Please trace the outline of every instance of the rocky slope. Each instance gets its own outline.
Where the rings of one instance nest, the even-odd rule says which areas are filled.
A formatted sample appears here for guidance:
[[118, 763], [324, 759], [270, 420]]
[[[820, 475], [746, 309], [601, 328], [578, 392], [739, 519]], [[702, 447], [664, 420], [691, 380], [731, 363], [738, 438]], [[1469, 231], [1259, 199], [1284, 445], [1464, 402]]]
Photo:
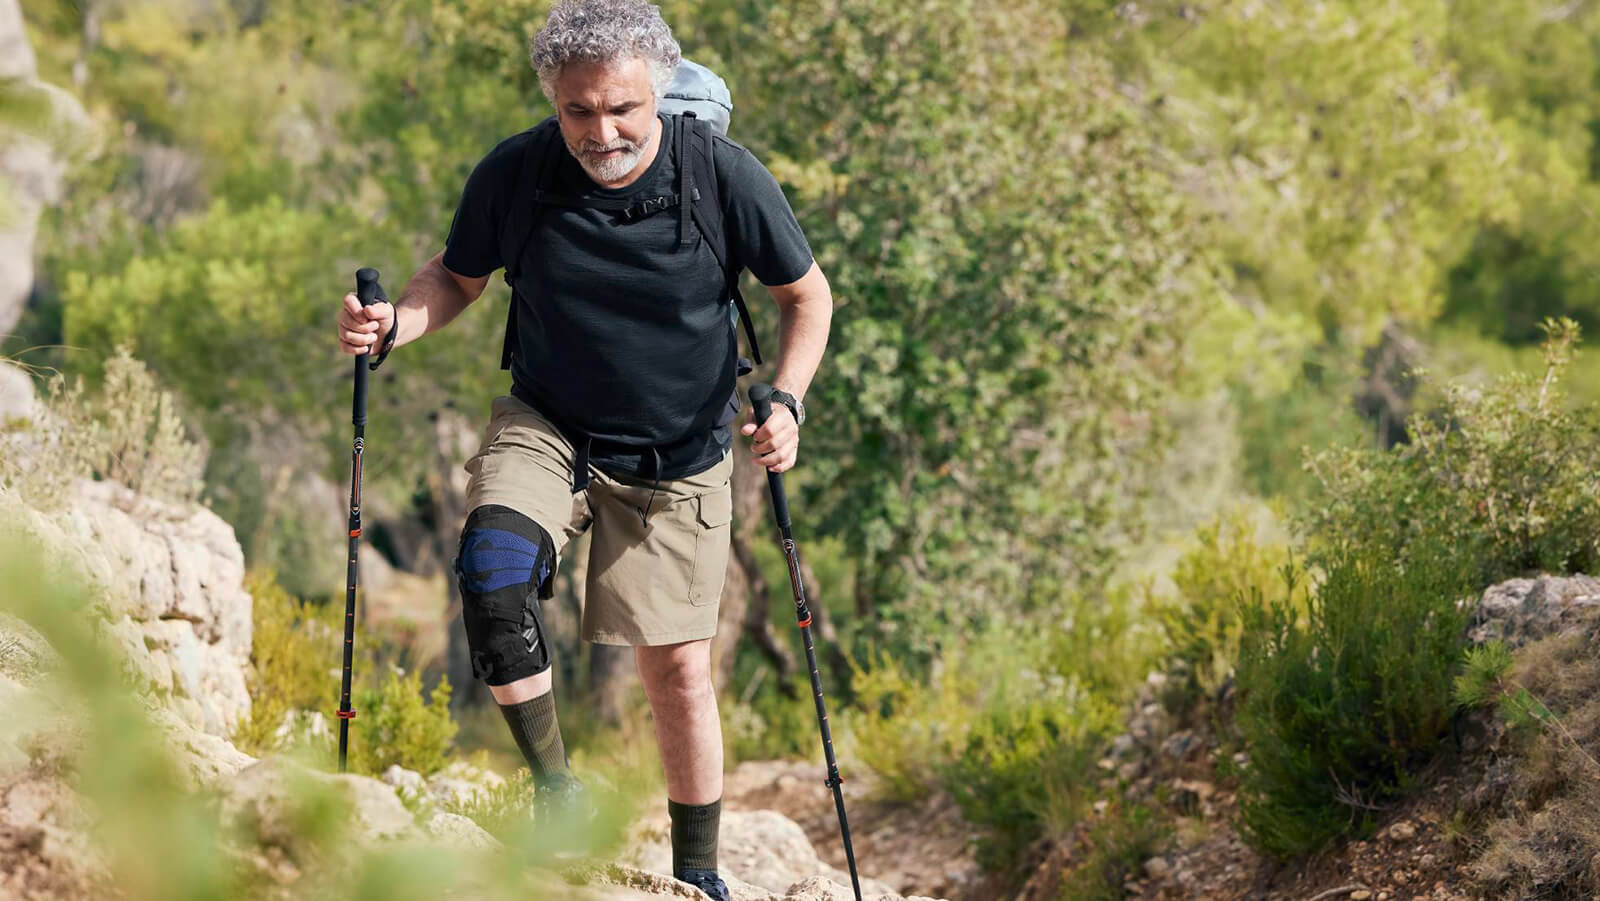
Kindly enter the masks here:
[[[1592, 806], [1596, 799], [1584, 797], [1563, 807], [1562, 796], [1573, 792], [1555, 779], [1531, 780], [1526, 774], [1557, 745], [1572, 759], [1553, 763], [1582, 775], [1592, 763], [1594, 711], [1574, 715], [1529, 762], [1526, 738], [1516, 739], [1492, 712], [1464, 714], [1441, 744], [1438, 760], [1407, 799], [1375, 811], [1372, 836], [1332, 847], [1310, 859], [1283, 863], [1259, 854], [1244, 842], [1236, 828], [1237, 786], [1219, 774], [1219, 764], [1245, 762], [1247, 758], [1204, 723], [1178, 723], [1161, 702], [1163, 676], [1151, 677], [1111, 758], [1101, 762], [1112, 784], [1126, 785], [1124, 797], [1155, 805], [1171, 822], [1174, 834], [1122, 882], [1124, 897], [1171, 901], [1200, 898], [1239, 901], [1349, 898], [1358, 901], [1475, 901], [1482, 898], [1587, 897], [1553, 861], [1593, 847], [1578, 816], [1561, 823], [1559, 811]], [[1591, 666], [1600, 636], [1600, 578], [1546, 576], [1511, 580], [1489, 588], [1478, 600], [1468, 640], [1477, 646], [1498, 639], [1516, 652], [1519, 666], [1561, 670], [1577, 694], [1593, 695], [1600, 682], [1600, 667]], [[1060, 896], [1063, 875], [1083, 862], [1090, 823], [1065, 840], [1043, 849], [1034, 875], [1017, 897], [1023, 901], [1053, 901]], [[1498, 867], [1509, 872], [1505, 887], [1486, 890], [1483, 877]], [[1544, 831], [1516, 843], [1504, 838], [1524, 822]], [[1221, 716], [1231, 698], [1214, 699], [1213, 715]], [[1496, 861], [1485, 853], [1498, 841], [1505, 849]], [[1572, 865], [1581, 870], [1594, 864], [1586, 857]], [[1549, 647], [1565, 648], [1566, 657], [1556, 657]]]

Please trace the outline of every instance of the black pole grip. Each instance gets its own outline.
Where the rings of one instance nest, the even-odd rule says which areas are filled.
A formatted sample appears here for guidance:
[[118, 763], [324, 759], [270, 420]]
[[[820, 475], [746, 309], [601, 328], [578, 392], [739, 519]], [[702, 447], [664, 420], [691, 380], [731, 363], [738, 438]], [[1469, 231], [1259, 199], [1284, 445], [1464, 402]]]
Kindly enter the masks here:
[[755, 384], [748, 389], [748, 394], [753, 406], [756, 424], [761, 427], [771, 415], [772, 407], [771, 396], [774, 388], [765, 384]]
[[[792, 526], [782, 474], [770, 471], [766, 474], [776, 523], [782, 536], [787, 539], [792, 539]], [[748, 389], [748, 395], [751, 401], [758, 427], [764, 425], [772, 411], [772, 386], [757, 383]]]
[[[352, 424], [358, 428], [364, 428], [366, 423], [367, 391], [369, 364], [369, 352], [364, 351], [355, 358]], [[358, 300], [363, 308], [371, 305], [379, 299], [382, 291], [379, 281], [380, 273], [374, 268], [360, 268], [356, 274], [356, 293]]]

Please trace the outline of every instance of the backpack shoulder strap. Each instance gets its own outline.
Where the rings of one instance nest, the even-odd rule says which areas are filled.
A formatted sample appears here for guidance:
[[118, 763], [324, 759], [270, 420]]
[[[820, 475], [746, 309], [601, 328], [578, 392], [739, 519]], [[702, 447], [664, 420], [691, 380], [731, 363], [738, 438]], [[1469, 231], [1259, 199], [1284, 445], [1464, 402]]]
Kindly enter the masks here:
[[525, 132], [530, 137], [524, 147], [518, 173], [508, 197], [508, 209], [500, 231], [499, 240], [505, 280], [512, 293], [502, 351], [501, 369], [510, 369], [515, 341], [517, 308], [520, 302], [516, 281], [521, 272], [524, 255], [536, 227], [541, 195], [548, 195], [556, 170], [559, 129], [553, 116]]
[[715, 165], [715, 134], [710, 124], [697, 118], [691, 111], [680, 115], [679, 130], [680, 168], [682, 175], [688, 179], [687, 186], [679, 192], [684, 196], [694, 198], [692, 203], [683, 204], [687, 208], [692, 208], [693, 221], [704, 235], [725, 275], [728, 294], [740, 317], [755, 365], [763, 363], [750, 312], [739, 288], [739, 275], [743, 268], [729, 244], [724, 224], [723, 190]]

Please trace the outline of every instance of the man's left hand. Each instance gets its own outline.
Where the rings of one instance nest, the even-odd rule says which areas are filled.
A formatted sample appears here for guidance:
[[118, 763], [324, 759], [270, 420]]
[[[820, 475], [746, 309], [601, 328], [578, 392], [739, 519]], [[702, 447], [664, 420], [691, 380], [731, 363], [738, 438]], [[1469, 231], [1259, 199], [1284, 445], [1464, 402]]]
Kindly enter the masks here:
[[794, 466], [797, 458], [799, 438], [799, 428], [787, 406], [774, 404], [766, 423], [758, 428], [751, 412], [749, 420], [741, 427], [741, 434], [752, 437], [752, 453], [755, 463], [775, 473], [785, 472]]

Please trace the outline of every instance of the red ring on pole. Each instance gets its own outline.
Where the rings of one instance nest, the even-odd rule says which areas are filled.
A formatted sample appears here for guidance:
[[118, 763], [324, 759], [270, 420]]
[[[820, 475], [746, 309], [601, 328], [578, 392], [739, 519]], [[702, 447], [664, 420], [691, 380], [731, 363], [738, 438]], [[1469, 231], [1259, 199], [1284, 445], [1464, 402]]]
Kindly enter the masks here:
[[338, 718], [348, 720], [353, 720], [356, 716], [356, 711], [354, 709], [346, 711], [344, 710], [337, 711]]

